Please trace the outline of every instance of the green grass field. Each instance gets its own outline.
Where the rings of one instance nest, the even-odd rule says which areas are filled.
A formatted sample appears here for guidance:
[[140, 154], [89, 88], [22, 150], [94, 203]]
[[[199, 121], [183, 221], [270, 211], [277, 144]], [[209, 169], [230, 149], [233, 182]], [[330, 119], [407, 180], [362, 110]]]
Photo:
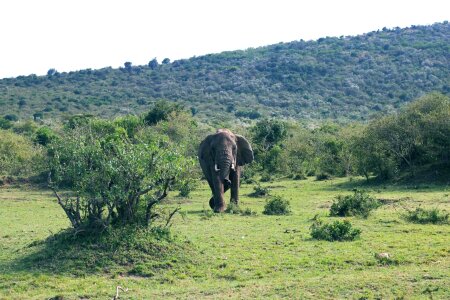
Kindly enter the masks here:
[[[331, 242], [311, 240], [309, 228], [313, 217], [318, 213], [326, 222], [338, 219], [328, 217], [328, 210], [335, 196], [350, 193], [358, 182], [340, 179], [319, 182], [311, 179], [300, 181], [278, 181], [262, 184], [271, 187], [271, 195], [279, 195], [289, 200], [292, 207], [292, 214], [287, 216], [267, 216], [262, 213], [266, 198], [249, 198], [253, 185], [244, 184], [241, 190], [241, 207], [257, 212], [255, 216], [210, 213], [208, 202], [210, 190], [204, 183], [187, 199], [171, 195], [167, 205], [172, 206], [179, 204], [183, 210], [174, 219], [172, 231], [178, 242], [188, 245], [187, 259], [179, 263], [175, 261], [148, 277], [135, 276], [119, 269], [94, 271], [65, 265], [60, 268], [30, 265], [29, 259], [41, 251], [46, 238], [69, 226], [69, 222], [49, 191], [44, 190], [6, 187], [0, 189], [0, 299], [46, 299], [58, 296], [62, 299], [113, 299], [118, 285], [129, 291], [120, 291], [120, 299], [225, 298], [374, 299], [450, 299], [450, 225], [425, 225], [408, 223], [401, 216], [405, 208], [423, 207], [450, 210], [450, 187], [420, 186], [362, 186], [385, 204], [365, 219], [356, 217], [347, 218], [356, 227], [362, 229], [361, 238], [351, 242]], [[379, 262], [374, 255], [382, 252], [389, 253], [394, 263], [385, 265]]]

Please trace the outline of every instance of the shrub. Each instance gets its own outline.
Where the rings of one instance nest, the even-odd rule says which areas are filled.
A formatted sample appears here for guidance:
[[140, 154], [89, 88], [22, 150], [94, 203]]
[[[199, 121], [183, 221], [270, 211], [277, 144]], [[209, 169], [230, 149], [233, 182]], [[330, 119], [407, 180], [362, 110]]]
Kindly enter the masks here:
[[335, 222], [323, 224], [323, 222], [319, 219], [315, 219], [313, 223], [310, 228], [312, 239], [331, 241], [352, 241], [360, 236], [361, 230], [357, 228], [352, 228], [351, 224], [348, 220], [340, 221], [336, 220]]
[[284, 199], [280, 196], [275, 196], [266, 202], [264, 209], [263, 214], [270, 215], [287, 215], [291, 213], [291, 210], [289, 201]]
[[257, 213], [251, 209], [250, 208], [246, 208], [243, 210], [241, 210], [241, 215], [246, 216], [253, 216], [257, 215]]
[[292, 177], [293, 180], [304, 180], [308, 178], [302, 173], [296, 173], [298, 174], [293, 174]]
[[353, 216], [357, 215], [366, 218], [369, 216], [371, 210], [378, 208], [381, 204], [379, 201], [364, 191], [356, 190], [353, 195], [342, 196], [342, 195], [337, 196], [330, 209], [330, 216], [339, 216], [343, 217], [348, 216]]
[[249, 208], [241, 209], [238, 204], [232, 202], [230, 203], [229, 203], [225, 211], [226, 213], [235, 214], [239, 214], [243, 216], [255, 216], [257, 213], [253, 211]]
[[260, 179], [261, 182], [268, 182], [272, 181], [272, 178], [270, 174], [268, 173], [263, 173]]
[[[187, 165], [192, 164], [192, 160], [184, 158], [176, 145], [162, 145], [157, 141], [146, 143], [135, 140], [129, 139], [124, 128], [119, 127], [112, 122], [103, 120], [93, 120], [87, 125], [67, 130], [58, 142], [49, 144], [50, 164], [52, 187], [59, 204], [63, 209], [74, 228], [78, 230], [93, 231], [104, 230], [116, 224], [120, 226], [130, 224], [148, 226], [160, 215], [154, 212], [155, 206], [165, 198], [170, 188], [184, 176]], [[57, 191], [66, 184], [72, 192], [65, 197]]]
[[327, 180], [331, 178], [331, 175], [325, 172], [322, 172], [316, 175], [316, 180], [318, 181]]
[[4, 116], [4, 119], [14, 122], [18, 121], [19, 119], [17, 115], [13, 114], [8, 114]]
[[254, 192], [248, 195], [251, 197], [261, 197], [268, 196], [270, 192], [270, 189], [267, 187], [263, 187], [258, 183], [257, 185], [253, 187]]
[[430, 209], [424, 209], [419, 207], [412, 211], [408, 211], [404, 216], [406, 220], [413, 223], [426, 224], [443, 224], [448, 223], [449, 219], [449, 213], [446, 213], [443, 209], [442, 211], [436, 208]]
[[187, 180], [180, 184], [179, 191], [179, 196], [188, 198], [190, 195], [191, 191], [195, 189], [196, 182], [192, 180]]
[[10, 120], [6, 119], [7, 118], [0, 117], [0, 129], [8, 129], [12, 127], [13, 125]]
[[19, 135], [9, 131], [0, 130], [0, 175], [21, 176], [29, 177], [38, 174], [44, 170], [45, 160], [44, 154], [41, 148], [33, 144], [29, 138], [25, 136]]
[[49, 128], [44, 126], [44, 127], [39, 128], [35, 133], [35, 137], [34, 141], [38, 144], [45, 146], [51, 142], [51, 141], [57, 137], [55, 133]]
[[178, 114], [183, 111], [183, 107], [179, 104], [175, 103], [173, 103], [163, 100], [159, 100], [161, 101], [156, 102], [154, 106], [147, 114], [144, 119], [145, 124], [150, 125], [154, 125], [161, 121], [168, 120], [169, 116], [172, 114]]
[[237, 206], [239, 205], [233, 202], [230, 202], [227, 206], [226, 210], [225, 211], [226, 213], [235, 214], [240, 214], [241, 212], [241, 210], [239, 206]]

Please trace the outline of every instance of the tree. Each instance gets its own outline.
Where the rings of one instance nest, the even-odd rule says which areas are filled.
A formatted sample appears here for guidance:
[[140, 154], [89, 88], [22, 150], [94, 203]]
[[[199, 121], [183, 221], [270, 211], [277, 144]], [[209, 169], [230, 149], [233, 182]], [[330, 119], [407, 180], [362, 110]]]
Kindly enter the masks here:
[[125, 62], [124, 65], [125, 70], [129, 72], [133, 71], [132, 70], [132, 63], [130, 62]]
[[165, 58], [164, 60], [163, 58], [162, 64], [167, 65], [165, 64], [170, 64], [170, 59], [169, 58]]
[[275, 145], [283, 141], [287, 136], [287, 127], [286, 123], [282, 121], [265, 119], [256, 123], [255, 126], [251, 130], [253, 143], [260, 147], [264, 150], [269, 150]]
[[154, 125], [161, 121], [166, 120], [167, 120], [170, 114], [177, 114], [183, 111], [183, 107], [180, 105], [176, 103], [172, 103], [165, 100], [161, 100], [157, 102], [156, 102], [153, 107], [147, 114], [144, 118], [144, 123], [148, 125]]
[[[142, 142], [138, 140], [128, 138], [125, 129], [116, 125], [112, 122], [103, 120], [92, 120], [88, 125], [66, 130], [58, 141], [51, 143], [49, 148], [51, 177], [50, 185], [60, 205], [69, 219], [73, 228], [86, 231], [102, 231], [116, 225], [129, 225], [148, 226], [159, 216], [154, 211], [155, 206], [166, 197], [170, 188], [183, 177], [184, 171], [192, 161], [183, 157], [176, 145], [168, 145], [155, 140], [151, 142]], [[59, 190], [63, 187], [71, 192], [66, 195]]]
[[256, 123], [251, 129], [252, 146], [254, 151], [255, 160], [261, 167], [264, 171], [271, 172], [275, 172], [280, 171], [281, 164], [279, 163], [281, 158], [282, 150], [280, 144], [287, 136], [287, 126], [285, 122], [274, 120], [265, 119]]
[[57, 70], [53, 68], [49, 69], [47, 72], [47, 76], [48, 76], [50, 77], [58, 74]]
[[151, 60], [148, 65], [152, 70], [156, 69], [158, 66], [158, 62], [156, 58], [155, 58]]

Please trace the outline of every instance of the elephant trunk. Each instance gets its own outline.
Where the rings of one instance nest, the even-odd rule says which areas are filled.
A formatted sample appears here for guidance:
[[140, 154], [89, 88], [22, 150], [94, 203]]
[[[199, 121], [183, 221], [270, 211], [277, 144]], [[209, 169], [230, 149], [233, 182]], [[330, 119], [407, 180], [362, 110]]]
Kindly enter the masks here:
[[230, 174], [230, 170], [236, 166], [234, 166], [235, 164], [234, 159], [230, 158], [219, 160], [217, 161], [214, 168], [218, 174], [221, 181], [227, 184], [231, 183], [230, 182], [229, 176]]

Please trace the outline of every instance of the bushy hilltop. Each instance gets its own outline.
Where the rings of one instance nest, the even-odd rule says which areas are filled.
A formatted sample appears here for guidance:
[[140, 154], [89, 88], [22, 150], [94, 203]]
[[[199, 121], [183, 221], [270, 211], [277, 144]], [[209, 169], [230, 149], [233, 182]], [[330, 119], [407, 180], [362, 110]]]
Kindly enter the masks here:
[[267, 116], [307, 120], [328, 118], [342, 120], [369, 119], [374, 113], [394, 111], [405, 103], [431, 91], [450, 94], [450, 25], [446, 22], [427, 26], [416, 26], [381, 30], [354, 37], [329, 37], [311, 41], [296, 41], [240, 51], [224, 52], [170, 62], [167, 58], [161, 64], [152, 59], [147, 66], [134, 66], [129, 61], [120, 69], [108, 68], [65, 73], [49, 70], [47, 77], [32, 75], [0, 80], [0, 114], [17, 115], [19, 119], [38, 118], [44, 119], [60, 117], [66, 114], [87, 113], [109, 116], [131, 113], [140, 113], [148, 109], [148, 105], [159, 99], [177, 101], [203, 119], [212, 117], [216, 120], [226, 121], [236, 117], [243, 119], [255, 119]]

